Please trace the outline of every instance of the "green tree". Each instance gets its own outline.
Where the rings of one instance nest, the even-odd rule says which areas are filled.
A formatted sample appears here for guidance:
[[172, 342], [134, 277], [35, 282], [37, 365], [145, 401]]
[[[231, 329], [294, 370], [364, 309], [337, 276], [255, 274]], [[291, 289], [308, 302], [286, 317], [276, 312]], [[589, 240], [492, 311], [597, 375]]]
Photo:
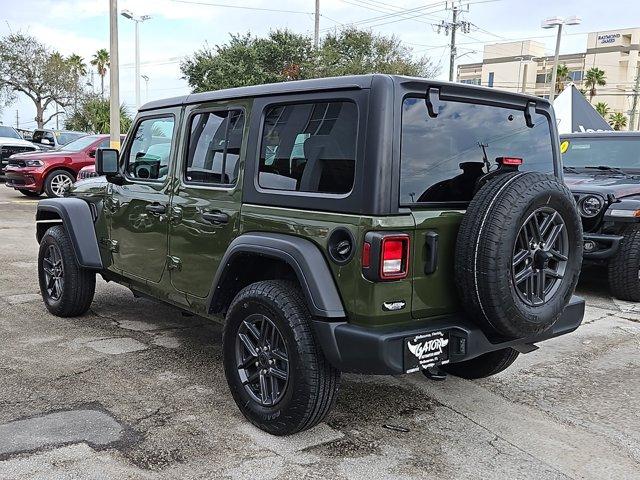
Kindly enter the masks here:
[[316, 50], [310, 37], [285, 30], [271, 31], [266, 38], [253, 37], [250, 33], [243, 35], [231, 35], [228, 43], [213, 47], [205, 46], [181, 63], [181, 70], [193, 91], [197, 92], [242, 86], [330, 76], [371, 73], [376, 72], [428, 76], [436, 74], [437, 70], [426, 57], [417, 60], [412, 58], [410, 50], [403, 46], [396, 37], [387, 37], [353, 29], [347, 29], [339, 33], [327, 35]]
[[593, 67], [586, 72], [584, 85], [588, 89], [589, 97], [589, 101], [592, 102], [593, 98], [597, 93], [597, 87], [606, 85], [606, 79], [605, 72], [597, 67]]
[[427, 57], [414, 59], [409, 48], [405, 47], [397, 37], [380, 35], [375, 34], [370, 31], [348, 28], [335, 33], [330, 33], [324, 38], [319, 50], [318, 61], [316, 71], [317, 76], [339, 76], [355, 74], [383, 73], [414, 76], [431, 77], [437, 74], [438, 70]]
[[86, 64], [84, 63], [84, 59], [80, 56], [76, 54], [71, 54], [66, 60], [68, 64], [75, 81], [74, 104], [74, 112], [78, 107], [78, 99], [80, 95], [84, 89], [81, 83], [82, 78], [87, 74]]
[[609, 105], [605, 102], [598, 102], [595, 106], [596, 111], [604, 118], [609, 114], [610, 110]]
[[[571, 80], [570, 73], [569, 69], [566, 64], [561, 64], [556, 67], [556, 81], [555, 88], [556, 94], [560, 93], [564, 90], [565, 86], [565, 82], [569, 81]], [[551, 74], [548, 75], [548, 81], [552, 80], [551, 79]]]
[[110, 65], [110, 61], [109, 52], [104, 48], [98, 50], [93, 56], [92, 60], [90, 61], [91, 65], [95, 66], [97, 71], [100, 76], [101, 80], [101, 97], [105, 98], [104, 97], [104, 79], [106, 75], [108, 69]]
[[[109, 100], [100, 97], [95, 95], [91, 95], [83, 98], [75, 112], [65, 120], [65, 128], [73, 130], [95, 133], [110, 133], [110, 113]], [[120, 128], [123, 133], [128, 131], [131, 126], [132, 119], [123, 105], [120, 108]]]
[[26, 96], [33, 102], [36, 109], [36, 114], [35, 118], [38, 128], [43, 128], [46, 123], [64, 111], [57, 112], [45, 118], [45, 113], [50, 106], [58, 105], [64, 108], [70, 104], [75, 87], [74, 77], [68, 64], [58, 52], [51, 53], [49, 49], [34, 37], [21, 33], [12, 33], [0, 39], [0, 91], [14, 99], [16, 94], [22, 94]]
[[618, 112], [610, 115], [609, 118], [609, 123], [613, 128], [613, 129], [617, 131], [627, 126], [627, 118], [623, 113]]

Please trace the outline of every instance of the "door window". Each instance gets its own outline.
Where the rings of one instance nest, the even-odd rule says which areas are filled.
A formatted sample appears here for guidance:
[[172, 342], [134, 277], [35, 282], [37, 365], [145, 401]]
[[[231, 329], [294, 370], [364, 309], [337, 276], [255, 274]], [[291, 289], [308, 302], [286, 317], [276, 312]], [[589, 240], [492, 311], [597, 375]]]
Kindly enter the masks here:
[[244, 121], [244, 113], [240, 110], [223, 111], [199, 113], [191, 118], [189, 141], [184, 176], [185, 182], [198, 184], [233, 185], [237, 181], [239, 162], [243, 137]]
[[131, 178], [143, 180], [164, 180], [168, 175], [172, 141], [174, 129], [174, 120], [172, 116], [143, 119], [137, 126], [126, 160], [126, 174]]
[[268, 189], [335, 194], [345, 194], [351, 191], [354, 180], [357, 127], [357, 107], [353, 102], [336, 101], [272, 106], [266, 112], [263, 129], [258, 181], [260, 187]]

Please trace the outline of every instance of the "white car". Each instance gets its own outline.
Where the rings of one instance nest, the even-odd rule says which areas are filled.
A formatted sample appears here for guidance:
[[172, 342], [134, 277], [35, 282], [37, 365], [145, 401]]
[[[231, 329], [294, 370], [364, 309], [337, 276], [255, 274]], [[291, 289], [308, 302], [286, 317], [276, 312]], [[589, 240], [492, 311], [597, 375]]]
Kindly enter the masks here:
[[19, 153], [34, 151], [39, 149], [37, 146], [30, 142], [23, 139], [17, 131], [12, 127], [0, 125], [0, 176], [2, 176], [4, 169], [8, 164], [8, 160], [11, 155]]

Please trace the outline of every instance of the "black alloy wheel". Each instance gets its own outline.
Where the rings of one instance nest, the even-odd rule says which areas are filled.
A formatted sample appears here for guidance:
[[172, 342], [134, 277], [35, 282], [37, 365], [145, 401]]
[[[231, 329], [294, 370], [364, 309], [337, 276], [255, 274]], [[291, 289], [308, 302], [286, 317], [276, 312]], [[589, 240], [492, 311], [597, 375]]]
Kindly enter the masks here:
[[235, 350], [239, 376], [246, 391], [253, 400], [266, 407], [274, 406], [281, 400], [285, 392], [289, 378], [289, 361], [286, 345], [281, 333], [271, 319], [262, 314], [252, 314], [243, 320], [238, 330]]
[[550, 207], [541, 207], [532, 212], [521, 227], [514, 248], [512, 262], [512, 273], [516, 291], [524, 303], [530, 306], [542, 305], [555, 294], [565, 273], [569, 253], [567, 230], [561, 215], [554, 209]]
[[64, 290], [64, 269], [62, 255], [58, 246], [50, 243], [43, 258], [43, 267], [45, 279], [46, 292], [50, 299], [57, 302], [62, 297]]

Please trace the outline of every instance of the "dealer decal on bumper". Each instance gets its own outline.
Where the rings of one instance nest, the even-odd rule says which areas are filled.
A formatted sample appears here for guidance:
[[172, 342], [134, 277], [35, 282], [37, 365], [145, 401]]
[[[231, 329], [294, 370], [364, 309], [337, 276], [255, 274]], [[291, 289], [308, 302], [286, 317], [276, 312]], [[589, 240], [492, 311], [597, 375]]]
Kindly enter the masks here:
[[449, 360], [449, 336], [447, 332], [435, 331], [410, 337], [404, 338], [404, 369], [406, 373], [411, 373], [439, 364], [446, 364]]

